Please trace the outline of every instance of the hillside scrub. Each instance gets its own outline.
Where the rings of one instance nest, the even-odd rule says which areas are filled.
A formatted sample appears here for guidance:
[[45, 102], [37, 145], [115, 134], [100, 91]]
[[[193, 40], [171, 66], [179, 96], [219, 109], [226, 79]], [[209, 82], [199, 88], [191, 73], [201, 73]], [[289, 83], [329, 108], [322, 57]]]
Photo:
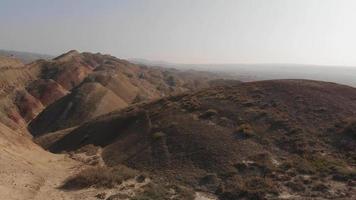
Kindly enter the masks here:
[[122, 165], [120, 165], [113, 168], [105, 167], [92, 167], [85, 169], [81, 171], [77, 174], [73, 176], [68, 178], [61, 187], [62, 189], [69, 190], [74, 190], [87, 188], [91, 187], [100, 188], [112, 188], [120, 184], [124, 181], [134, 177], [139, 173], [132, 169]]

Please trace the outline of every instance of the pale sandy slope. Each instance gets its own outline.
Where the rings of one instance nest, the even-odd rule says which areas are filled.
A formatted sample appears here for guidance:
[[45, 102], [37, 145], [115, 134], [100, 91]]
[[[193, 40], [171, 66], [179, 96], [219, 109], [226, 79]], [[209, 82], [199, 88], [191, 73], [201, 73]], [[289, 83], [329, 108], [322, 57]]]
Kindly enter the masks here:
[[[75, 161], [65, 155], [57, 155], [47, 152], [33, 142], [27, 135], [16, 132], [0, 123], [0, 200], [59, 200], [90, 199], [98, 199], [94, 196], [102, 191], [91, 189], [75, 191], [65, 191], [59, 188], [66, 178], [80, 171], [85, 165]], [[110, 194], [110, 191], [104, 191], [109, 194]]]
[[[18, 199], [58, 199], [60, 191], [55, 188], [56, 186], [60, 184], [78, 164], [72, 160], [61, 155], [54, 155], [43, 150], [38, 146], [34, 144], [28, 136], [15, 132], [2, 124], [0, 124], [0, 199], [12, 200]], [[45, 192], [46, 188], [52, 188], [57, 191], [45, 198], [41, 197], [40, 193]]]
[[[52, 154], [42, 149], [31, 140], [28, 135], [16, 132], [0, 123], [0, 200], [75, 200], [79, 199], [94, 200], [99, 199], [95, 196], [104, 192], [106, 197], [119, 193], [133, 196], [136, 192], [141, 191], [142, 186], [148, 183], [148, 179], [143, 183], [138, 183], [133, 179], [128, 180], [116, 188], [110, 189], [97, 189], [93, 188], [71, 191], [66, 191], [59, 188], [68, 177], [79, 172], [79, 171], [88, 166], [80, 162], [75, 161], [66, 155], [58, 155]], [[197, 193], [196, 200], [215, 200], [215, 198], [211, 198], [201, 193]]]

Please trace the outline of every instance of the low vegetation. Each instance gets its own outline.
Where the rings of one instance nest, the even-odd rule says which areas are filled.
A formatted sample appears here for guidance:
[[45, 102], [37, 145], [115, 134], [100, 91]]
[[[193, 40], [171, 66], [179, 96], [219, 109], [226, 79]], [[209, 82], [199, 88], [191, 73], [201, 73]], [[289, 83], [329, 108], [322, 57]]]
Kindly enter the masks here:
[[137, 171], [122, 165], [113, 168], [105, 167], [91, 167], [83, 170], [77, 174], [67, 179], [61, 187], [63, 189], [69, 190], [73, 190], [87, 188], [91, 187], [100, 188], [112, 188], [126, 180], [130, 179], [135, 177], [138, 173]]
[[183, 200], [181, 199], [188, 200], [194, 200], [195, 196], [193, 190], [181, 186], [173, 185], [168, 185], [152, 183], [148, 183], [144, 188], [143, 192], [140, 193], [131, 198], [130, 200]]
[[222, 187], [218, 189], [217, 193], [222, 200], [243, 199], [264, 199], [265, 194], [278, 194], [273, 182], [269, 179], [258, 177], [246, 177], [242, 179], [241, 177], [235, 176], [233, 177], [232, 177], [228, 180], [226, 182]]
[[169, 199], [171, 195], [168, 189], [164, 186], [159, 184], [150, 183], [144, 187], [144, 191], [134, 196], [131, 200], [164, 200]]
[[155, 132], [154, 134], [153, 132], [152, 139], [154, 140], [158, 140], [164, 137], [165, 137], [166, 134], [162, 132]]
[[[103, 149], [102, 158], [105, 163], [111, 166], [123, 164], [139, 170], [146, 171], [174, 183], [188, 185], [192, 188], [215, 194], [221, 199], [274, 199], [286, 193], [308, 199], [316, 197], [340, 199], [354, 192], [348, 189], [354, 184], [355, 178], [353, 156], [355, 151], [341, 148], [334, 143], [345, 139], [351, 148], [355, 141], [351, 140], [354, 129], [344, 121], [350, 113], [349, 107], [338, 103], [347, 97], [342, 93], [329, 98], [329, 94], [337, 94], [338, 89], [344, 86], [331, 86], [327, 83], [287, 80], [289, 81], [273, 81], [246, 83], [236, 87], [220, 87], [169, 97], [155, 101], [136, 105], [126, 110], [114, 112], [101, 119], [94, 120], [82, 126], [58, 142], [54, 152], [79, 149], [77, 139], [94, 138], [87, 144], [103, 141], [100, 145]], [[137, 193], [133, 200], [167, 199], [182, 195], [176, 187], [157, 183], [147, 186], [144, 191]], [[297, 105], [291, 100], [295, 96], [308, 96], [301, 105]], [[327, 107], [323, 115], [313, 110], [317, 101], [317, 107]], [[189, 197], [182, 197], [179, 199], [189, 199]], [[341, 122], [340, 126], [334, 125]]]
[[245, 124], [242, 124], [238, 127], [236, 128], [235, 133], [237, 136], [237, 137], [245, 139], [253, 137], [255, 134], [255, 132], [250, 124], [243, 123]]
[[352, 119], [348, 120], [346, 127], [343, 132], [343, 134], [351, 139], [356, 140], [356, 119]]

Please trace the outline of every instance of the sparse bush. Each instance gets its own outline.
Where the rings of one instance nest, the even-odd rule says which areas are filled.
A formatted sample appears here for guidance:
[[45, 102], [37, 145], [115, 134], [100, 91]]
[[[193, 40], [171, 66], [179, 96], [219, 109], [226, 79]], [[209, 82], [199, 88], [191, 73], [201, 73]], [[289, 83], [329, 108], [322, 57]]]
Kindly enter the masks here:
[[305, 191], [305, 188], [303, 183], [296, 181], [290, 181], [286, 183], [286, 186], [290, 188], [294, 191], [297, 192], [301, 192]]
[[340, 169], [344, 168], [344, 164], [345, 165], [343, 162], [336, 160], [332, 158], [317, 157], [310, 160], [311, 165], [315, 168], [316, 171], [326, 173], [330, 173], [334, 171], [335, 173], [336, 169]]
[[342, 175], [340, 176], [336, 176], [336, 179], [342, 177], [341, 176], [351, 177], [352, 177], [352, 171], [347, 170], [345, 167], [346, 164], [340, 160], [336, 160], [336, 159], [332, 157], [312, 156], [308, 158], [304, 158], [296, 155], [289, 157], [288, 161], [282, 163], [279, 167], [280, 169], [284, 171], [288, 170], [295, 169], [297, 173], [304, 174], [314, 174], [318, 173], [325, 174], [331, 174], [338, 175], [336, 174]]
[[356, 179], [356, 170], [352, 169], [349, 169], [345, 167], [344, 167], [339, 166], [334, 168], [334, 172], [333, 179], [337, 181], [346, 181]]
[[210, 191], [216, 191], [221, 183], [221, 179], [214, 173], [208, 173], [200, 179], [199, 184], [199, 185], [203, 187], [203, 189], [206, 189]]
[[164, 185], [152, 183], [148, 183], [144, 188], [144, 190], [142, 193], [136, 194], [133, 198], [132, 196], [131, 200], [169, 200], [171, 195], [169, 191]]
[[105, 167], [94, 167], [88, 168], [83, 170], [77, 174], [67, 179], [61, 187], [62, 189], [73, 190], [86, 188], [90, 187], [101, 188], [112, 188], [119, 184], [123, 181], [134, 177], [137, 175], [137, 171], [122, 165], [113, 168]]
[[155, 132], [152, 136], [152, 137], [154, 140], [158, 140], [164, 137], [165, 137], [166, 134], [162, 132]]
[[288, 161], [282, 163], [279, 167], [282, 171], [291, 170], [291, 169], [295, 169], [297, 173], [304, 174], [314, 174], [316, 171], [315, 167], [309, 162], [301, 157], [296, 155], [289, 157]]
[[218, 113], [216, 110], [212, 109], [208, 109], [206, 112], [202, 113], [199, 117], [203, 119], [207, 119], [212, 117], [213, 116], [217, 115]]
[[252, 178], [247, 178], [245, 181], [245, 189], [251, 193], [259, 193], [263, 194], [270, 193], [277, 193], [277, 192], [272, 181], [270, 179], [258, 177], [250, 177]]
[[255, 131], [253, 129], [250, 124], [245, 123], [241, 124], [235, 131], [235, 135], [236, 133], [239, 137], [243, 138], [247, 139], [245, 138], [250, 138], [254, 136], [255, 136]]
[[176, 185], [166, 185], [153, 183], [151, 182], [144, 187], [144, 191], [136, 195], [129, 200], [184, 200], [194, 200], [195, 196], [195, 195], [194, 191], [188, 188]]
[[259, 177], [245, 177], [243, 178], [235, 176], [235, 177], [225, 183], [224, 187], [220, 188], [217, 192], [217, 193], [222, 200], [240, 199], [264, 199], [265, 194], [278, 194], [278, 193], [274, 186], [272, 181], [268, 179]]
[[119, 194], [115, 194], [110, 196], [105, 200], [117, 200], [128, 199], [129, 197], [129, 195], [127, 194], [117, 193]]
[[172, 76], [169, 76], [166, 80], [166, 82], [168, 85], [174, 87], [172, 86], [176, 86], [177, 82], [176, 78]]
[[353, 120], [348, 120], [347, 124], [343, 132], [344, 136], [346, 136], [354, 140], [356, 140], [356, 119], [351, 119]]
[[314, 191], [326, 192], [329, 188], [324, 184], [322, 183], [316, 183], [311, 189]]
[[173, 186], [172, 186], [175, 191], [175, 194], [173, 198], [171, 199], [174, 200], [183, 200], [181, 199], [188, 200], [194, 200], [195, 198], [195, 193], [192, 189], [185, 187], [175, 185]]
[[197, 110], [201, 108], [201, 102], [195, 97], [194, 97], [187, 99], [183, 99], [182, 103], [182, 107], [187, 110], [189, 111], [193, 111]]
[[104, 192], [100, 193], [99, 193], [96, 195], [94, 196], [98, 199], [105, 199], [106, 195], [106, 193]]
[[140, 183], [144, 182], [146, 179], [146, 175], [140, 174], [142, 175], [137, 176], [136, 179], [137, 182]]
[[345, 127], [342, 129], [340, 134], [338, 134], [336, 145], [343, 149], [347, 151], [353, 151], [356, 147], [356, 119], [352, 118], [353, 119], [348, 119], [344, 121], [345, 125], [340, 125]]
[[75, 151], [77, 153], [84, 153], [88, 156], [92, 156], [96, 155], [96, 154], [98, 151], [99, 147], [96, 146], [92, 144], [87, 144], [89, 145], [86, 145], [82, 147]]

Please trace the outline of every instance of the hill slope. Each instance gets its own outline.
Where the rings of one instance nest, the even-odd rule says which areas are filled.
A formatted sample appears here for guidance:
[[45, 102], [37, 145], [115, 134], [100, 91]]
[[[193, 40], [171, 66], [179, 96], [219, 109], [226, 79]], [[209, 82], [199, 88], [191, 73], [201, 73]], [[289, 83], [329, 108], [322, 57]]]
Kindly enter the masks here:
[[[82, 122], [106, 113], [126, 107], [127, 103], [111, 91], [98, 83], [84, 83], [77, 88], [71, 93], [47, 107], [38, 117], [31, 122], [30, 128], [31, 134], [50, 132], [66, 128], [80, 124]], [[36, 127], [37, 124], [40, 127]]]
[[[80, 124], [100, 114], [104, 114], [113, 110], [125, 107], [131, 104], [159, 98], [164, 96], [197, 89], [209, 86], [209, 81], [217, 77], [213, 74], [204, 72], [184, 72], [173, 69], [155, 68], [135, 65], [127, 61], [118, 59], [108, 55], [85, 53], [80, 53], [73, 50], [56, 58], [51, 61], [42, 61], [31, 64], [40, 69], [40, 79], [32, 82], [26, 87], [30, 94], [38, 98], [46, 106], [52, 103], [53, 104], [45, 108], [43, 112], [35, 119], [31, 123], [29, 127], [32, 133], [36, 135], [54, 131]], [[96, 90], [107, 90], [105, 98], [102, 98], [102, 92]], [[56, 102], [55, 101], [66, 94], [66, 90], [72, 92]], [[91, 89], [88, 87], [82, 88], [89, 85], [97, 85]], [[61, 115], [65, 112], [70, 112], [75, 114], [67, 114]], [[64, 115], [66, 119], [62, 120]]]
[[[54, 105], [62, 105], [61, 108], [46, 110], [46, 116], [50, 115], [54, 117], [59, 117], [58, 113], [50, 113], [54, 110], [71, 107], [71, 102], [76, 101], [80, 104], [95, 103], [91, 105], [100, 108], [101, 112], [88, 114], [93, 110], [86, 111], [89, 117], [83, 117], [76, 122], [79, 124], [86, 121], [92, 117], [113, 110], [111, 109], [101, 109], [101, 107], [108, 107], [109, 103], [125, 105], [162, 97], [168, 95], [204, 87], [209, 86], [208, 82], [217, 76], [211, 73], [183, 72], [173, 69], [155, 68], [136, 65], [124, 60], [119, 59], [109, 55], [103, 55], [99, 53], [80, 53], [74, 49], [51, 60], [37, 60], [25, 65], [13, 57], [0, 57], [0, 121], [13, 129], [24, 129], [41, 111], [61, 98], [67, 98]], [[111, 101], [88, 101], [68, 100], [68, 98], [74, 98], [76, 95], [70, 95], [71, 92], [76, 93], [84, 83], [100, 84], [103, 90], [109, 90]], [[96, 98], [102, 98], [95, 96], [100, 94], [94, 92], [92, 93], [80, 93], [85, 96], [81, 99]], [[47, 131], [41, 124], [36, 124], [32, 127], [39, 127], [40, 130]], [[74, 124], [63, 122], [63, 126], [57, 127], [67, 127]], [[36, 135], [39, 131], [32, 128]], [[84, 105], [80, 108], [88, 107], [90, 105]], [[54, 126], [48, 130], [55, 130]], [[73, 121], [69, 119], [66, 121]]]
[[254, 198], [255, 199], [292, 197], [298, 199], [318, 197], [322, 198], [342, 198], [351, 199], [355, 197], [355, 174], [356, 155], [354, 149], [356, 145], [355, 138], [356, 88], [330, 83], [302, 80], [279, 80], [245, 83], [234, 86], [217, 87], [193, 93], [187, 93], [129, 107], [121, 111], [102, 116], [70, 131], [67, 135], [50, 145], [49, 149], [54, 152], [71, 151], [93, 144], [103, 148], [102, 158], [108, 166], [114, 166], [122, 163], [132, 167], [165, 177], [169, 180], [187, 184], [199, 189], [215, 193], [222, 199]]
[[[0, 123], [0, 166], [1, 170], [0, 175], [0, 199], [9, 199], [13, 200], [30, 199], [45, 200], [43, 199], [54, 198], [58, 199], [60, 196], [52, 184], [55, 179], [62, 179], [66, 176], [68, 176], [69, 169], [77, 164], [61, 155], [55, 155], [45, 151], [40, 147], [32, 142], [30, 138], [22, 134], [11, 129]], [[42, 194], [49, 186], [54, 188], [47, 194]]]

